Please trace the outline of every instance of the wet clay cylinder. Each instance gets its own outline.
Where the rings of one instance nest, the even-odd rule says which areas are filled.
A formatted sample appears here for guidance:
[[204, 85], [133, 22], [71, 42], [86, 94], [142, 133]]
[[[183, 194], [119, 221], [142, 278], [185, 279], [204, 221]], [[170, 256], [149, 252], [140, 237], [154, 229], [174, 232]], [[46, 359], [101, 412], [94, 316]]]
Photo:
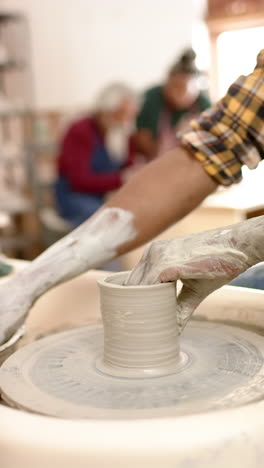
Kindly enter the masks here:
[[123, 286], [128, 273], [121, 272], [110, 276], [103, 280], [99, 280], [101, 310], [104, 328], [104, 347], [103, 356], [97, 359], [96, 367], [103, 372], [115, 376], [132, 377], [153, 377], [173, 373], [179, 366], [182, 360], [179, 347], [179, 335], [176, 317], [177, 303], [176, 286], [174, 282], [145, 286]]

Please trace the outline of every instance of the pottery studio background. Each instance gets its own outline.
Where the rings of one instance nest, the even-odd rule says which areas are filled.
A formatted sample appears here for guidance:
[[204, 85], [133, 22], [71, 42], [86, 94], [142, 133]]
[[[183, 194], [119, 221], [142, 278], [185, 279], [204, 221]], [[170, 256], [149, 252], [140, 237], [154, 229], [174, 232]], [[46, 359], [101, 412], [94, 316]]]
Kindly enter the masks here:
[[[136, 0], [132, 2], [124, 0], [21, 0], [0, 0], [0, 250], [8, 256], [23, 259], [31, 259], [72, 229], [71, 219], [64, 218], [57, 204], [54, 186], [59, 174], [58, 160], [66, 133], [72, 124], [93, 115], [98, 93], [114, 84], [129, 90], [136, 102], [137, 110], [130, 115], [128, 141], [142, 119], [136, 118], [144, 99], [144, 92], [156, 85], [164, 85], [172, 66], [178, 63], [183, 53], [192, 49], [195, 53], [189, 59], [199, 72], [195, 84], [212, 103], [225, 92], [229, 84], [239, 75], [249, 73], [254, 66], [264, 32], [264, 2], [260, 0], [184, 0]], [[261, 188], [264, 170], [262, 166], [251, 174], [245, 170], [243, 182], [239, 186], [226, 190], [221, 189], [207, 200], [194, 212], [163, 235], [175, 236], [220, 226], [263, 213], [264, 205]], [[171, 132], [168, 137], [156, 141], [155, 151], [145, 154], [140, 145], [132, 150], [136, 153], [136, 169], [140, 170], [141, 165], [148, 164], [151, 157], [158, 157], [171, 143]], [[140, 253], [131, 253], [114, 265], [115, 269], [132, 268]], [[105, 187], [102, 196], [106, 197], [117, 188], [118, 183]], [[111, 166], [111, 171], [122, 171], [125, 161], [119, 161], [116, 167]], [[100, 203], [102, 190], [93, 187], [92, 197], [99, 195]]]

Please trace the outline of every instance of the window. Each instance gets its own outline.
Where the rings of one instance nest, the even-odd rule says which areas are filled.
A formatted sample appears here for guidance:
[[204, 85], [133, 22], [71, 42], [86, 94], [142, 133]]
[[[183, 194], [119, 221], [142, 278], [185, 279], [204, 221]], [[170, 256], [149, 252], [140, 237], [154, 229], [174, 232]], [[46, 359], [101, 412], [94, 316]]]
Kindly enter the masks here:
[[216, 48], [218, 65], [218, 88], [217, 93], [219, 98], [220, 97], [225, 94], [230, 84], [239, 76], [243, 74], [249, 74], [254, 69], [256, 62], [256, 56], [263, 46], [264, 26], [258, 27], [223, 32], [217, 36]]

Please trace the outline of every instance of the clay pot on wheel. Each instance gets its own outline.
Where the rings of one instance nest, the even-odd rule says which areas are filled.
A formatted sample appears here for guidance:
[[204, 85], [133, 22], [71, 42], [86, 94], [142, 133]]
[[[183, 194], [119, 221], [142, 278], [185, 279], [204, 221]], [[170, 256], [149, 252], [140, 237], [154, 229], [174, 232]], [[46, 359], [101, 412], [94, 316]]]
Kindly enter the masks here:
[[100, 292], [101, 310], [104, 327], [104, 353], [102, 358], [97, 360], [97, 368], [108, 374], [127, 377], [151, 377], [169, 374], [175, 371], [175, 367], [179, 365], [181, 359], [179, 347], [179, 334], [176, 317], [177, 303], [176, 284], [172, 282], [145, 286], [123, 286], [129, 272], [122, 272], [108, 276], [103, 280], [98, 281]]

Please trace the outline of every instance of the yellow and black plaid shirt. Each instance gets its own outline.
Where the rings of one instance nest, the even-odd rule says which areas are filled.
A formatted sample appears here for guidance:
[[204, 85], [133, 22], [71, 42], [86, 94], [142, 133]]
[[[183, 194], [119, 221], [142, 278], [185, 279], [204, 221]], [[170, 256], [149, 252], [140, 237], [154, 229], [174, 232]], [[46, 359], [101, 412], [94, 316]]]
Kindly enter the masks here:
[[183, 145], [189, 149], [202, 164], [206, 172], [220, 184], [227, 185], [240, 181], [242, 176], [241, 169], [243, 165], [247, 165], [250, 169], [256, 168], [260, 160], [264, 159], [264, 49], [262, 49], [257, 58], [257, 64], [255, 70], [249, 76], [240, 76], [230, 87], [225, 97], [212, 107], [201, 114], [199, 118], [191, 122], [189, 130], [180, 137]]

